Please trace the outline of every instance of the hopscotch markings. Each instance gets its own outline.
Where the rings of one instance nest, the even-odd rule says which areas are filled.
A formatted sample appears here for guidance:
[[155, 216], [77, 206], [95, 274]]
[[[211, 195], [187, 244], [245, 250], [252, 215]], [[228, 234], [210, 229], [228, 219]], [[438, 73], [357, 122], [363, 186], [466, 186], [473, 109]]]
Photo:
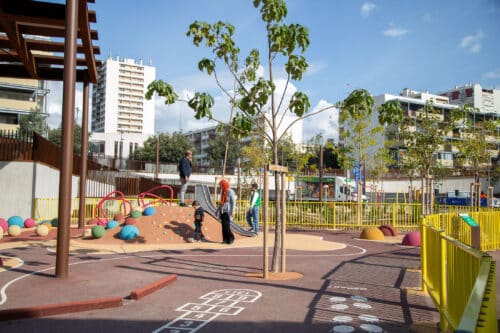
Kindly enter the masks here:
[[170, 333], [194, 333], [221, 315], [238, 315], [246, 308], [238, 305], [242, 305], [241, 302], [248, 303], [252, 303], [259, 299], [262, 295], [259, 291], [243, 289], [224, 289], [207, 293], [199, 298], [204, 301], [197, 303], [186, 303], [175, 310], [184, 312], [182, 315], [153, 331], [153, 333], [163, 332]]
[[[364, 310], [372, 310], [372, 305], [368, 304], [369, 300], [365, 297], [357, 295], [352, 295], [348, 298], [339, 296], [333, 296], [329, 297], [330, 305], [330, 309], [335, 311], [342, 312], [352, 307]], [[354, 332], [356, 329], [353, 322], [354, 318], [348, 315], [337, 315], [332, 318], [334, 325], [330, 331], [334, 333], [345, 333]], [[380, 333], [384, 330], [379, 326], [371, 324], [373, 323], [378, 323], [379, 319], [377, 316], [369, 314], [362, 314], [356, 317], [362, 322], [359, 326], [363, 331], [373, 333]], [[355, 288], [335, 286], [333, 288], [352, 290], [366, 290], [366, 288]]]

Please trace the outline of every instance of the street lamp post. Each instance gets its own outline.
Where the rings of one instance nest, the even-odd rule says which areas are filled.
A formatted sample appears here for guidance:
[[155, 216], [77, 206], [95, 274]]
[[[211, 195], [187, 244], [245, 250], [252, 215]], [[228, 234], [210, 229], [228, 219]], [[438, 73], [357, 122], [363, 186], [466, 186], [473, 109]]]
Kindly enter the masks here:
[[156, 161], [155, 176], [155, 180], [158, 180], [159, 168], [159, 134], [157, 134], [156, 139]]

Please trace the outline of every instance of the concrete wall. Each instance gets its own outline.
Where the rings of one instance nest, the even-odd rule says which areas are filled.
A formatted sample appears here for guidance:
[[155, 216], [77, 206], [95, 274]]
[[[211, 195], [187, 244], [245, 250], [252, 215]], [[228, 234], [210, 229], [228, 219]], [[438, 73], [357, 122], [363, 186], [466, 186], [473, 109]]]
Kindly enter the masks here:
[[[0, 161], [0, 217], [7, 218], [13, 215], [18, 215], [25, 218], [34, 216], [33, 198], [57, 198], [59, 195], [59, 171], [50, 167], [39, 164], [24, 162], [8, 162]], [[79, 177], [72, 176], [72, 198], [76, 198], [79, 190]]]

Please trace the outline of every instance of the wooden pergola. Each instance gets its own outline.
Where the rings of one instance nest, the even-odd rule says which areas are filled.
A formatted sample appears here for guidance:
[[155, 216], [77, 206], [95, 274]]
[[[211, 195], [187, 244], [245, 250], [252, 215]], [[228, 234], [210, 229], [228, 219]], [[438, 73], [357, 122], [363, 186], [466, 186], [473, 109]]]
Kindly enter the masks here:
[[[87, 132], [89, 107], [88, 103], [89, 93], [89, 84], [97, 82], [97, 67], [102, 64], [94, 58], [100, 53], [99, 47], [92, 45], [98, 38], [97, 31], [91, 29], [90, 24], [96, 22], [96, 13], [88, 10], [88, 4], [95, 0], [64, 0], [59, 3], [28, 0], [0, 0], [0, 77], [30, 78], [31, 79], [63, 81], [62, 127], [58, 218], [59, 222], [57, 236], [56, 277], [68, 277], [69, 236], [71, 217], [71, 205], [73, 157], [74, 118], [76, 82], [83, 82], [82, 129], [82, 152], [86, 152], [88, 148], [88, 136]], [[85, 197], [87, 161], [84, 153], [81, 166], [80, 187], [79, 227], [83, 227], [83, 217]]]

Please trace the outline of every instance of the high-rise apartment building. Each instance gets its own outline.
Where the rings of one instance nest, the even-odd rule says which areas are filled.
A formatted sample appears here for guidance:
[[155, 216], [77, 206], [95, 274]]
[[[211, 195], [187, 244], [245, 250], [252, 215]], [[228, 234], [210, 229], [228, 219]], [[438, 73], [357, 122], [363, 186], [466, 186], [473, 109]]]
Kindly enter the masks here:
[[146, 88], [156, 77], [156, 68], [132, 59], [118, 57], [114, 59], [109, 57], [98, 71], [98, 82], [93, 88], [92, 98], [91, 135], [89, 140], [92, 153], [100, 155], [111, 156], [117, 158], [127, 158], [133, 154], [137, 148], [142, 146], [143, 142], [150, 136], [155, 134], [154, 126], [155, 110], [154, 96], [150, 101], [145, 99]]

